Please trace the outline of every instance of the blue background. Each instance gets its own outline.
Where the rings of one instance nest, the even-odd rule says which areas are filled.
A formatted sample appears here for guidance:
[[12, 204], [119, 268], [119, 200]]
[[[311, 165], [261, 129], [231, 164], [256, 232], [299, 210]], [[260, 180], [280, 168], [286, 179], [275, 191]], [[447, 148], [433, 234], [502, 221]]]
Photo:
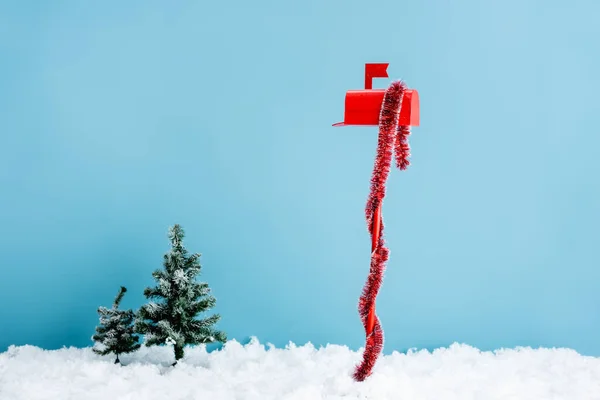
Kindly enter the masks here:
[[[65, 345], [90, 346], [99, 305], [110, 305], [121, 284], [130, 289], [122, 305], [136, 309], [144, 300], [142, 293], [169, 247], [167, 227], [178, 222], [186, 229], [188, 250], [202, 253], [203, 279], [212, 287], [222, 319], [218, 326], [240, 341], [252, 335], [281, 347], [288, 343], [345, 344], [357, 350], [365, 341], [356, 306], [368, 269], [370, 248], [363, 210], [367, 195], [377, 137], [375, 127], [331, 128], [342, 119], [345, 90], [362, 88], [364, 62], [389, 62], [390, 79], [402, 79], [421, 93], [421, 125], [411, 134], [412, 165], [406, 172], [391, 171], [384, 211], [391, 257], [377, 304], [386, 337], [385, 352], [410, 348], [433, 348], [459, 341], [485, 349], [522, 345], [571, 347], [586, 354], [600, 355], [600, 221], [598, 72], [600, 68], [598, 1], [322, 1], [318, 0], [230, 2], [182, 1], [27, 2], [22, 0], [0, 2], [0, 351], [12, 344], [31, 344], [51, 349]], [[375, 87], [386, 87], [390, 80], [376, 80]]]

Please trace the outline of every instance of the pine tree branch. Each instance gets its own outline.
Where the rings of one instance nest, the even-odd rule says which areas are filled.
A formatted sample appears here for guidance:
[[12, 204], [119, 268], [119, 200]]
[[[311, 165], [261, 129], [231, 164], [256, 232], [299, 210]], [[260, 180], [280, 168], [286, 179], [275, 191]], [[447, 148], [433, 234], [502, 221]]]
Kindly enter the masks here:
[[121, 286], [118, 294], [115, 299], [113, 304], [113, 308], [116, 309], [118, 308], [123, 297], [127, 290], [125, 287]]

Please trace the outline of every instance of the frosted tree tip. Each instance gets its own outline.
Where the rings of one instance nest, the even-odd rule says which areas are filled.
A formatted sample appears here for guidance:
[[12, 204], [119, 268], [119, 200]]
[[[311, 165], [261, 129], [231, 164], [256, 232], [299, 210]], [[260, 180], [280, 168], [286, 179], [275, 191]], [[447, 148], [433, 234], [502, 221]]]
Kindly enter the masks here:
[[178, 224], [174, 224], [173, 226], [169, 228], [169, 230], [168, 235], [170, 240], [174, 242], [181, 242], [181, 241], [184, 237], [185, 236], [183, 228]]

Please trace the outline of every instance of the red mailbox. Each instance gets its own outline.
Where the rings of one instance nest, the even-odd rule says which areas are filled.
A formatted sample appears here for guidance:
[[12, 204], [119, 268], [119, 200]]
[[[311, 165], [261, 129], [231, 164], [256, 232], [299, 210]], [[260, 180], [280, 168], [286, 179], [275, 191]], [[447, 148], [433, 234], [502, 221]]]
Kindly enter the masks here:
[[[384, 99], [385, 89], [372, 89], [372, 78], [388, 78], [387, 68], [390, 63], [367, 63], [365, 66], [365, 90], [351, 90], [347, 91], [345, 99], [344, 121], [332, 125], [337, 126], [359, 125], [376, 126], [379, 124], [379, 117], [383, 100]], [[398, 124], [408, 126], [419, 126], [420, 119], [419, 110], [419, 96], [417, 90], [409, 89], [404, 92]]]

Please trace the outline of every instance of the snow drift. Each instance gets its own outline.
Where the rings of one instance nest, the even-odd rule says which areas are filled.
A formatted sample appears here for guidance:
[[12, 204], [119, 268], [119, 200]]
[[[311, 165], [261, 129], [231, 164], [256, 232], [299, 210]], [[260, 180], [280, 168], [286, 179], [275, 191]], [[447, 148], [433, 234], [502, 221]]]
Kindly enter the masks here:
[[353, 382], [352, 375], [354, 367], [361, 359], [362, 349], [354, 353], [345, 346], [331, 345], [317, 349], [310, 344], [299, 346], [290, 343], [284, 350], [263, 345], [255, 339], [245, 346], [235, 341], [229, 341], [222, 350], [208, 353], [203, 346], [186, 348], [185, 356], [175, 368], [169, 366], [173, 359], [173, 349], [168, 347], [141, 348], [138, 352], [121, 357], [124, 366], [113, 365], [114, 357], [96, 355], [89, 349], [68, 348], [50, 351], [31, 346], [11, 347], [0, 355], [0, 400], [76, 399], [81, 400], [142, 400], [164, 399], [175, 400], [208, 399], [214, 400], [361, 399], [464, 400], [473, 399], [583, 399], [587, 400], [600, 399], [600, 358], [583, 356], [570, 349], [542, 349], [520, 348], [485, 353], [469, 346], [457, 344], [433, 351], [412, 351], [382, 356], [373, 370], [373, 375], [364, 382]]

